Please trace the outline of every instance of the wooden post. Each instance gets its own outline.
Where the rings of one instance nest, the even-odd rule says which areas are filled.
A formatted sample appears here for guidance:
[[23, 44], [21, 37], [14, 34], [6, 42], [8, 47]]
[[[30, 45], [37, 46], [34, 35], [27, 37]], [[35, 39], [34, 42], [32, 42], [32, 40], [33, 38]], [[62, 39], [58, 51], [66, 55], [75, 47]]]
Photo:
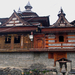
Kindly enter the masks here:
[[6, 36], [2, 35], [2, 41], [1, 39], [2, 44], [1, 45], [1, 49], [3, 49], [5, 42], [5, 37]]
[[46, 48], [46, 38], [44, 34], [44, 43], [43, 41], [44, 45], [43, 47]]
[[23, 49], [23, 35], [21, 35], [21, 49]]
[[15, 48], [14, 47], [14, 37], [15, 36], [11, 35], [11, 49]]

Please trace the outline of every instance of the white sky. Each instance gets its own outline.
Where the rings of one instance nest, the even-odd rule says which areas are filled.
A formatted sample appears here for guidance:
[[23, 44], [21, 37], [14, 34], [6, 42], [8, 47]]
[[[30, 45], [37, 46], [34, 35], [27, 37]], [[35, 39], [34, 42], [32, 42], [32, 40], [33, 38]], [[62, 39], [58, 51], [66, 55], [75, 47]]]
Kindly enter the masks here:
[[[63, 9], [63, 10], [66, 15], [67, 20], [70, 22], [74, 20], [75, 20], [75, 8], [74, 10], [75, 6], [75, 0], [29, 0], [31, 5], [32, 5], [33, 9], [31, 10], [35, 12], [40, 16], [46, 16], [50, 15], [50, 24], [52, 24], [56, 22], [58, 18], [58, 16], [57, 15], [60, 10], [61, 6]], [[28, 2], [28, 0], [0, 0], [0, 18], [4, 18], [9, 17], [12, 15], [13, 11], [14, 10], [18, 11], [19, 7], [20, 7], [22, 12], [23, 11], [25, 10], [24, 7]]]

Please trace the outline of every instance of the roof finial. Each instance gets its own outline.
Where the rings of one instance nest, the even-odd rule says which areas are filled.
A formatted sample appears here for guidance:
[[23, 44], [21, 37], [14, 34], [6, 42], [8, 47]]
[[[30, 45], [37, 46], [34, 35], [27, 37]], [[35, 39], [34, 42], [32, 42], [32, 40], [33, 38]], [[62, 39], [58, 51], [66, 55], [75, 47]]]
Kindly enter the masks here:
[[60, 9], [61, 13], [63, 13], [63, 10], [61, 6], [61, 11]]
[[32, 7], [29, 1], [28, 1], [27, 5], [25, 7], [26, 11], [31, 11]]
[[58, 15], [59, 17], [63, 15], [64, 17], [65, 15], [65, 13], [63, 11], [62, 7], [61, 7]]
[[17, 13], [21, 13], [21, 11], [20, 6], [17, 12]]

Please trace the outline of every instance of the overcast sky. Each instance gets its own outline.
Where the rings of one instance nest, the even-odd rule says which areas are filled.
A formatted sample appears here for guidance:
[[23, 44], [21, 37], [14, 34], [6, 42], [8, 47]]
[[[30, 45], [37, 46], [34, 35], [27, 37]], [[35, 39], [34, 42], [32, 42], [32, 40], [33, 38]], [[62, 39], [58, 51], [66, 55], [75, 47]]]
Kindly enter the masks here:
[[[61, 6], [62, 7], [64, 12], [66, 15], [67, 20], [70, 22], [74, 20], [75, 20], [75, 0], [29, 0], [31, 5], [32, 5], [33, 9], [31, 10], [35, 12], [40, 16], [46, 16], [50, 15], [50, 24], [52, 24], [56, 22], [58, 18], [58, 16], [57, 15], [60, 10]], [[0, 18], [4, 18], [9, 17], [12, 15], [13, 11], [14, 10], [18, 11], [19, 7], [20, 7], [21, 11], [24, 11], [25, 10], [24, 7], [28, 2], [28, 0], [0, 0]]]

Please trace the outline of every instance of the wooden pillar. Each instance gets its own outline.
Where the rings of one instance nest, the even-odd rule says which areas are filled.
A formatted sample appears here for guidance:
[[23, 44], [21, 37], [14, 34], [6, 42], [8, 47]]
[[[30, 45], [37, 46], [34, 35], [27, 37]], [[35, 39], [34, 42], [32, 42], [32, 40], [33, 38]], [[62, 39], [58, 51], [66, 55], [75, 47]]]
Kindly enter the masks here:
[[44, 46], [42, 47], [46, 48], [46, 39], [45, 34], [43, 40], [44, 38]]
[[15, 48], [14, 47], [14, 37], [15, 36], [11, 35], [11, 49]]
[[21, 35], [21, 49], [23, 49], [23, 35]]
[[5, 37], [6, 36], [2, 35], [2, 41], [1, 39], [2, 44], [1, 45], [1, 49], [5, 48], [4, 47], [5, 41]]

